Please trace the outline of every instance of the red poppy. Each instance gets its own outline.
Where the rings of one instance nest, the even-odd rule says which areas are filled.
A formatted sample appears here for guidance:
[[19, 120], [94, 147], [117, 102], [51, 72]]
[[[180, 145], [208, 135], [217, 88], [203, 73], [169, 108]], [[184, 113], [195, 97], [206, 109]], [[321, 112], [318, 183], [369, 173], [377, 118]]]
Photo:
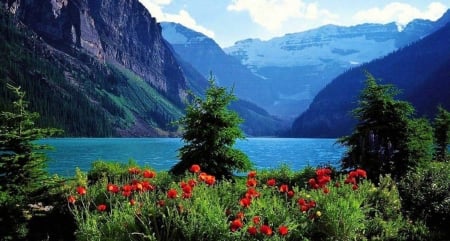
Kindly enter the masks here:
[[165, 201], [164, 200], [160, 200], [157, 202], [157, 206], [161, 207], [165, 206]]
[[279, 225], [278, 232], [281, 236], [284, 236], [288, 234], [288, 227], [287, 227], [283, 225], [281, 225], [280, 227]]
[[156, 188], [147, 181], [142, 181], [141, 184], [143, 188], [144, 191], [152, 191]]
[[244, 212], [238, 212], [236, 215], [236, 219], [238, 219], [243, 220], [245, 216]]
[[230, 228], [232, 232], [234, 232], [241, 228], [242, 228], [243, 224], [241, 220], [242, 219], [236, 219], [232, 221], [230, 225]]
[[190, 191], [189, 193], [183, 192], [182, 197], [184, 199], [188, 199], [192, 197], [192, 193]]
[[356, 171], [359, 177], [366, 178], [367, 178], [367, 174], [365, 170], [361, 169], [357, 169]]
[[287, 192], [287, 196], [290, 198], [294, 197], [295, 194], [294, 191], [291, 190]]
[[152, 178], [156, 177], [156, 173], [154, 171], [148, 170], [144, 170], [142, 174], [144, 178]]
[[190, 185], [192, 187], [196, 186], [197, 182], [193, 179], [189, 179], [191, 180], [188, 180], [188, 185]]
[[282, 193], [288, 192], [289, 188], [287, 184], [284, 184], [280, 186], [279, 191]]
[[318, 177], [323, 176], [327, 176], [331, 175], [332, 172], [331, 169], [327, 168], [321, 168], [316, 170], [316, 174]]
[[246, 193], [245, 196], [246, 197], [252, 199], [252, 198], [256, 198], [260, 196], [260, 193], [253, 188], [249, 188]]
[[134, 206], [136, 202], [134, 199], [130, 199], [129, 203], [130, 203], [131, 206]]
[[328, 194], [330, 192], [329, 188], [325, 187], [323, 189], [323, 193], [326, 194]]
[[257, 183], [257, 180], [253, 178], [249, 178], [246, 183], [246, 186], [249, 187], [256, 187]]
[[300, 205], [300, 211], [303, 212], [307, 212], [309, 210], [309, 206], [307, 205]]
[[314, 188], [317, 184], [315, 179], [313, 178], [312, 178], [308, 180], [308, 182], [311, 188]]
[[177, 197], [178, 193], [177, 194], [177, 190], [173, 189], [169, 189], [167, 192], [167, 196], [169, 199], [173, 199]]
[[201, 169], [199, 165], [198, 164], [194, 164], [190, 167], [189, 171], [193, 173], [197, 173], [200, 172]]
[[67, 200], [69, 203], [74, 204], [76, 202], [76, 198], [75, 197], [71, 195], [71, 196], [68, 197]]
[[101, 204], [97, 206], [97, 210], [101, 212], [105, 211], [107, 208], [108, 207], [104, 204]]
[[306, 203], [305, 199], [301, 198], [298, 200], [298, 204], [301, 205], [306, 205]]
[[250, 171], [248, 174], [248, 178], [255, 178], [256, 176], [256, 171]]
[[271, 179], [267, 180], [266, 184], [269, 186], [275, 186], [276, 184], [276, 180], [274, 179]]
[[273, 232], [271, 227], [267, 225], [262, 225], [260, 228], [260, 232], [268, 236], [271, 236]]
[[113, 193], [118, 193], [120, 190], [118, 186], [113, 184], [108, 184], [107, 187], [107, 191]]
[[252, 226], [251, 226], [247, 228], [247, 231], [250, 235], [255, 236], [257, 235], [257, 231], [258, 232], [256, 227]]
[[79, 186], [78, 186], [76, 190], [79, 195], [86, 195], [87, 191], [86, 188]]
[[352, 187], [353, 190], [357, 190], [358, 189], [358, 185], [354, 184]]
[[186, 184], [184, 185], [183, 185], [182, 189], [184, 193], [191, 193], [192, 191], [192, 187], [190, 185]]
[[261, 220], [262, 219], [258, 216], [254, 216], [252, 219], [253, 223], [255, 224], [259, 224]]
[[210, 186], [214, 184], [216, 180], [215, 177], [216, 176], [208, 175], [207, 175], [204, 181], [205, 181], [206, 184], [210, 185]]
[[243, 197], [240, 201], [240, 205], [244, 207], [249, 207], [251, 203], [251, 199], [246, 197], [244, 199]]

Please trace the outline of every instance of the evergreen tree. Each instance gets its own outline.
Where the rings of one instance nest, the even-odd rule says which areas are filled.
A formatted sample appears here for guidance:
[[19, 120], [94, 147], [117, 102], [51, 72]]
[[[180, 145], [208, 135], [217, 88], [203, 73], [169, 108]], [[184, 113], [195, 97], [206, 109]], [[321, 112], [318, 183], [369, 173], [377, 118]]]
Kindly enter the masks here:
[[45, 169], [47, 159], [45, 155], [42, 151], [49, 148], [46, 146], [37, 144], [33, 141], [52, 136], [60, 132], [59, 130], [47, 128], [48, 129], [35, 128], [35, 122], [39, 117], [38, 113], [31, 113], [27, 110], [28, 104], [25, 100], [25, 93], [18, 87], [7, 84], [7, 87], [17, 96], [17, 100], [13, 102], [12, 111], [1, 111], [0, 116], [0, 191], [6, 192], [10, 195], [22, 197], [28, 199], [39, 192], [48, 176]]
[[209, 87], [206, 91], [206, 95], [204, 100], [194, 95], [191, 104], [187, 106], [186, 113], [184, 117], [180, 119], [179, 123], [184, 130], [182, 138], [186, 144], [179, 151], [180, 162], [170, 169], [172, 173], [177, 175], [182, 174], [193, 164], [199, 164], [202, 170], [219, 178], [230, 178], [234, 171], [248, 171], [251, 167], [251, 163], [247, 156], [239, 150], [232, 148], [237, 138], [243, 139], [244, 135], [238, 125], [243, 121], [236, 112], [231, 111], [227, 108], [231, 101], [237, 99], [232, 93], [223, 88], [216, 86], [213, 77], [209, 81]]
[[410, 168], [414, 168], [421, 161], [431, 159], [431, 153], [432, 139], [430, 127], [426, 121], [422, 120], [412, 120], [411, 117], [414, 112], [414, 108], [407, 102], [393, 99], [400, 92], [391, 85], [379, 85], [374, 77], [370, 74], [366, 72], [366, 86], [360, 95], [359, 105], [353, 112], [354, 116], [358, 119], [358, 123], [353, 133], [349, 136], [344, 137], [340, 139], [340, 143], [348, 147], [348, 150], [342, 161], [342, 168], [365, 168], [369, 175], [376, 183], [380, 174], [391, 174], [397, 180]]
[[434, 126], [435, 149], [435, 159], [439, 161], [449, 161], [448, 146], [450, 142], [450, 112], [447, 111], [441, 106], [438, 107], [438, 112], [434, 120], [433, 126]]

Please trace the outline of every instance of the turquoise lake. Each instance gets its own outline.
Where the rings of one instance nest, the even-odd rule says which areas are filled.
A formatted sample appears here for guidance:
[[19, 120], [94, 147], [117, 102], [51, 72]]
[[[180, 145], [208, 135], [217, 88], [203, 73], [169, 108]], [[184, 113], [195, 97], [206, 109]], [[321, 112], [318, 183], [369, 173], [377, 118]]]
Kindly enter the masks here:
[[[41, 140], [40, 142], [53, 146], [56, 150], [49, 151], [47, 154], [51, 160], [48, 164], [48, 169], [51, 174], [56, 174], [66, 176], [73, 176], [76, 166], [85, 171], [89, 170], [93, 161], [100, 160], [116, 161], [126, 163], [131, 159], [135, 160], [139, 165], [147, 165], [156, 170], [169, 170], [177, 161], [178, 149], [183, 145], [183, 141], [178, 138], [56, 138]], [[283, 164], [289, 165], [292, 169], [297, 170], [309, 165], [313, 166], [331, 164], [337, 166], [346, 149], [338, 144], [335, 139], [278, 138], [249, 138], [244, 140], [238, 140], [235, 147], [246, 153], [254, 164], [256, 169], [277, 167]]]

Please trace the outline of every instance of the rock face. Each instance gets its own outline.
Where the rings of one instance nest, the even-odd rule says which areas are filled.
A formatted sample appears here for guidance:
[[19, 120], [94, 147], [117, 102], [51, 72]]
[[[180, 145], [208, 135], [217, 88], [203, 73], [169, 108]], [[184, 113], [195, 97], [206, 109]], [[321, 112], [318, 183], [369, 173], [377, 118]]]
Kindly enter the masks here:
[[136, 73], [171, 100], [180, 104], [186, 93], [186, 81], [175, 59], [163, 39], [160, 26], [143, 5], [137, 0], [4, 0], [6, 8], [13, 13], [26, 25], [37, 33], [51, 45], [61, 50], [68, 52], [80, 48], [97, 58], [100, 62], [120, 65]]
[[[97, 136], [161, 136], [178, 135], [176, 127], [168, 125], [182, 115], [187, 94], [188, 82], [185, 75], [173, 54], [168, 43], [163, 39], [160, 26], [143, 5], [137, 0], [0, 0], [1, 13], [8, 15], [7, 19], [13, 19], [16, 30], [21, 43], [5, 43], [5, 46], [12, 46], [24, 53], [29, 53], [37, 59], [24, 63], [17, 54], [9, 52], [0, 57], [8, 60], [15, 68], [5, 69], [5, 78], [16, 75], [7, 73], [13, 73], [22, 66], [28, 68], [23, 79], [12, 79], [15, 83], [29, 87], [24, 89], [28, 93], [32, 91], [42, 92], [43, 97], [29, 100], [37, 106], [46, 106], [46, 108], [35, 108], [50, 125], [64, 129], [66, 135]], [[37, 75], [46, 85], [35, 86]], [[51, 103], [52, 107], [48, 107], [44, 102]]]

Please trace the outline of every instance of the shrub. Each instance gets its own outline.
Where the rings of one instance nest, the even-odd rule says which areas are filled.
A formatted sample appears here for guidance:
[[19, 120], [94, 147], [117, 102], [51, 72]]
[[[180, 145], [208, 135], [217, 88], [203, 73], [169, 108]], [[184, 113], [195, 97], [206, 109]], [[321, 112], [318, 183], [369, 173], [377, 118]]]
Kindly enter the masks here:
[[407, 174], [400, 183], [399, 189], [402, 199], [403, 208], [407, 215], [414, 220], [423, 220], [427, 226], [441, 238], [450, 239], [450, 232], [447, 228], [450, 227], [450, 164], [447, 162], [431, 162], [422, 165], [415, 170], [407, 173]]

